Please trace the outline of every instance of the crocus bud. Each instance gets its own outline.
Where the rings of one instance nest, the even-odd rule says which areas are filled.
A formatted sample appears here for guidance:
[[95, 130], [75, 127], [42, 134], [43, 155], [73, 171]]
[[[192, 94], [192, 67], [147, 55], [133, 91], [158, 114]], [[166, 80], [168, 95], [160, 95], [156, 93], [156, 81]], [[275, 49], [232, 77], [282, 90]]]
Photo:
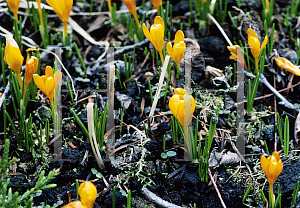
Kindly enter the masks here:
[[[195, 109], [195, 101], [193, 97], [194, 96], [189, 95], [184, 89], [180, 88], [176, 88], [174, 91], [175, 94], [172, 96], [169, 102], [169, 107], [174, 116], [177, 118], [181, 125], [184, 125], [185, 117], [188, 124], [192, 120], [192, 116]], [[185, 113], [186, 109], [185, 109], [186, 107], [188, 112], [189, 110], [189, 112], [186, 116]], [[187, 106], [187, 103], [191, 104], [189, 105], [191, 106]]]
[[275, 60], [278, 66], [292, 73], [297, 76], [300, 76], [300, 69], [289, 61], [288, 59], [281, 57], [277, 57], [279, 58], [275, 58]]
[[10, 35], [6, 35], [6, 44], [4, 56], [4, 60], [15, 73], [19, 86], [22, 90], [23, 86], [23, 84], [20, 72], [20, 70], [22, 66], [24, 58], [22, 55], [20, 50], [16, 42]]
[[137, 17], [137, 12], [136, 5], [134, 0], [120, 0], [123, 1], [126, 6], [131, 14], [132, 14], [138, 26], [138, 28], [140, 28], [140, 24]]
[[25, 86], [29, 84], [31, 82], [33, 75], [37, 70], [38, 66], [38, 58], [34, 57], [36, 56], [31, 56], [31, 57], [30, 59], [28, 55], [26, 62], [25, 76], [24, 79]]
[[15, 19], [18, 20], [18, 16], [17, 13], [19, 8], [20, 2], [20, 0], [6, 0], [8, 6], [13, 13]]
[[162, 0], [151, 0], [153, 6], [157, 9], [157, 14], [159, 11], [159, 5], [162, 4]]
[[4, 59], [5, 61], [9, 66], [16, 74], [20, 73], [20, 70], [22, 66], [24, 58], [22, 55], [18, 45], [14, 39], [9, 35], [6, 35], [6, 43]]

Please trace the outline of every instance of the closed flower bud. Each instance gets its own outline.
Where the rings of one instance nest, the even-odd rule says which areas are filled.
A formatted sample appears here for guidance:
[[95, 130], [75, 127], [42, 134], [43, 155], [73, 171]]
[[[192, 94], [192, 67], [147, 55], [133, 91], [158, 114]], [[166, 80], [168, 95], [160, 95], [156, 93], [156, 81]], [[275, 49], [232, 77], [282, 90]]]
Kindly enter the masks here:
[[153, 6], [157, 9], [157, 14], [159, 11], [159, 5], [162, 4], [162, 0], [151, 0]]
[[133, 0], [120, 0], [123, 1], [126, 6], [131, 14], [132, 14], [138, 26], [138, 28], [140, 28], [140, 24], [137, 17], [137, 13], [136, 10], [137, 12], [135, 1]]
[[24, 80], [25, 86], [29, 84], [31, 82], [33, 75], [37, 70], [38, 66], [38, 58], [37, 58], [34, 56], [30, 57], [32, 58], [27, 57], [26, 64], [25, 75]]
[[19, 47], [14, 39], [9, 35], [7, 35], [6, 38], [6, 43], [4, 59], [5, 61], [9, 66], [16, 74], [19, 73], [23, 63], [24, 57], [23, 57], [19, 48]]
[[6, 0], [8, 6], [13, 13], [15, 19], [18, 20], [18, 16], [17, 13], [19, 8], [20, 2], [20, 0]]

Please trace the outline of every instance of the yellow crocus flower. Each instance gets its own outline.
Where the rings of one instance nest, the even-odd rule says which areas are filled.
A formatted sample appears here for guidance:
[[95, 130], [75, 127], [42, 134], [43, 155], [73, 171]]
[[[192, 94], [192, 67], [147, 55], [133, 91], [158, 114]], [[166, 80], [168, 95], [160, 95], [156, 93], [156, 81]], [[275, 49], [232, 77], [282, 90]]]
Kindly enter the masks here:
[[81, 183], [78, 190], [79, 196], [80, 194], [81, 201], [78, 201], [72, 202], [64, 206], [63, 208], [92, 208], [96, 198], [97, 198], [97, 190], [94, 184], [88, 181]]
[[283, 164], [280, 158], [279, 153], [275, 151], [272, 155], [267, 158], [263, 155], [261, 156], [260, 161], [262, 169], [264, 172], [268, 181], [269, 185], [270, 192], [272, 199], [272, 205], [274, 206], [275, 201], [275, 197], [273, 193], [273, 185], [280, 174], [283, 168]]
[[174, 61], [177, 65], [179, 69], [179, 64], [182, 59], [184, 55], [184, 53], [186, 49], [186, 44], [184, 42], [184, 33], [180, 30], [178, 30], [175, 35], [174, 44], [173, 48], [170, 42], [167, 43], [166, 47], [167, 51], [170, 56]]
[[18, 21], [18, 17], [17, 13], [19, 8], [20, 2], [20, 0], [6, 0], [8, 6], [13, 13], [15, 19]]
[[277, 57], [279, 58], [275, 58], [275, 60], [278, 66], [292, 73], [297, 76], [300, 76], [300, 69], [289, 61], [288, 59], [281, 57]]
[[23, 62], [24, 58], [22, 55], [18, 45], [14, 39], [9, 35], [6, 35], [6, 43], [4, 59], [5, 61], [11, 69], [15, 72], [19, 85], [21, 89], [23, 88], [23, 84], [20, 72]]
[[164, 46], [164, 23], [163, 19], [159, 16], [156, 16], [154, 22], [154, 23], [150, 28], [150, 33], [146, 26], [144, 22], [143, 27], [143, 31], [145, 35], [154, 46], [157, 51], [159, 52], [162, 63], [163, 65], [164, 61], [163, 54], [162, 55], [162, 50]]
[[46, 0], [48, 4], [52, 7], [63, 23], [64, 27], [64, 31], [65, 37], [67, 34], [67, 24], [71, 10], [72, 10], [73, 2], [73, 0]]
[[243, 65], [245, 68], [247, 72], [248, 70], [248, 69], [245, 63], [245, 60], [243, 59], [238, 59], [238, 55], [237, 54], [239, 49], [239, 51], [242, 58], [242, 54], [240, 50], [240, 46], [238, 45], [233, 45], [231, 46], [227, 46], [227, 49], [231, 52], [231, 56], [228, 58], [236, 61], [237, 61], [241, 64], [239, 65]]
[[[194, 96], [189, 95], [183, 88], [176, 88], [174, 91], [175, 94], [172, 96], [169, 102], [169, 107], [174, 116], [177, 118], [180, 123], [180, 124], [184, 126], [184, 117], [186, 116], [188, 122], [189, 124], [192, 119], [192, 116], [195, 109], [195, 101], [193, 97]], [[190, 113], [189, 115], [185, 115], [185, 108], [190, 106], [185, 106], [185, 101], [186, 99], [190, 99], [191, 103], [190, 109]]]
[[159, 5], [162, 4], [162, 0], [151, 0], [152, 4], [157, 10], [157, 15], [159, 12]]
[[138, 19], [137, 16], [137, 10], [136, 5], [134, 0], [120, 0], [125, 4], [129, 11], [133, 16], [135, 20], [137, 25], [138, 25], [138, 28], [140, 28], [140, 24]]
[[35, 83], [44, 94], [49, 98], [50, 102], [53, 107], [54, 101], [54, 93], [60, 83], [62, 79], [62, 74], [60, 71], [56, 71], [53, 75], [53, 68], [49, 66], [46, 66], [45, 73], [45, 75], [41, 76], [40, 76], [37, 74], [33, 74], [33, 78]]
[[266, 46], [268, 39], [268, 38], [266, 35], [263, 42], [260, 46], [260, 42], [254, 30], [250, 28], [247, 30], [248, 38], [248, 43], [251, 48], [251, 52], [255, 59], [255, 66], [257, 71], [259, 71], [258, 66], [258, 58], [262, 49]]

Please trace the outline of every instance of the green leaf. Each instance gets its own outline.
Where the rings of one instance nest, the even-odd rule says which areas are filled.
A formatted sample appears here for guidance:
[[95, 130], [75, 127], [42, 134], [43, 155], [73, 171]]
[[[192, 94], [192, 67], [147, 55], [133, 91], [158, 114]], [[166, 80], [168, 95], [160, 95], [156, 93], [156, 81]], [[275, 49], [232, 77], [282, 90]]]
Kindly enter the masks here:
[[178, 154], [174, 151], [169, 151], [165, 153], [167, 154], [166, 155], [169, 157], [176, 156]]
[[98, 171], [94, 168], [92, 168], [91, 171], [94, 175], [96, 175]]
[[166, 153], [161, 153], [161, 158], [166, 159], [168, 157]]

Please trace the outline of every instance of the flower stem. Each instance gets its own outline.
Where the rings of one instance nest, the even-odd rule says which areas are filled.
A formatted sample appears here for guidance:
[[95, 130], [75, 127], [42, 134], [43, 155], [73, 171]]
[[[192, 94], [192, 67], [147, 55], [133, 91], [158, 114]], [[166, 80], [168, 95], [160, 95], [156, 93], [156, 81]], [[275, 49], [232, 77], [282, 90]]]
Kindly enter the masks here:
[[135, 20], [138, 27], [139, 28], [140, 28], [140, 24], [136, 13], [133, 15]]
[[68, 36], [67, 35], [67, 21], [65, 22], [63, 22], [64, 30], [64, 37]]
[[23, 93], [23, 101], [25, 101], [25, 98], [27, 90], [28, 85], [25, 85], [25, 87]]
[[163, 66], [164, 62], [164, 58], [162, 52], [163, 51], [158, 51], [159, 53], [162, 64]]
[[273, 193], [273, 184], [269, 183], [269, 190], [271, 197], [270, 208], [273, 208], [275, 204], [275, 197]]
[[255, 68], [258, 74], [259, 71], [258, 64], [258, 58], [255, 57]]
[[19, 71], [17, 74], [16, 72], [16, 76], [21, 90], [23, 89], [23, 84], [22, 79]]

